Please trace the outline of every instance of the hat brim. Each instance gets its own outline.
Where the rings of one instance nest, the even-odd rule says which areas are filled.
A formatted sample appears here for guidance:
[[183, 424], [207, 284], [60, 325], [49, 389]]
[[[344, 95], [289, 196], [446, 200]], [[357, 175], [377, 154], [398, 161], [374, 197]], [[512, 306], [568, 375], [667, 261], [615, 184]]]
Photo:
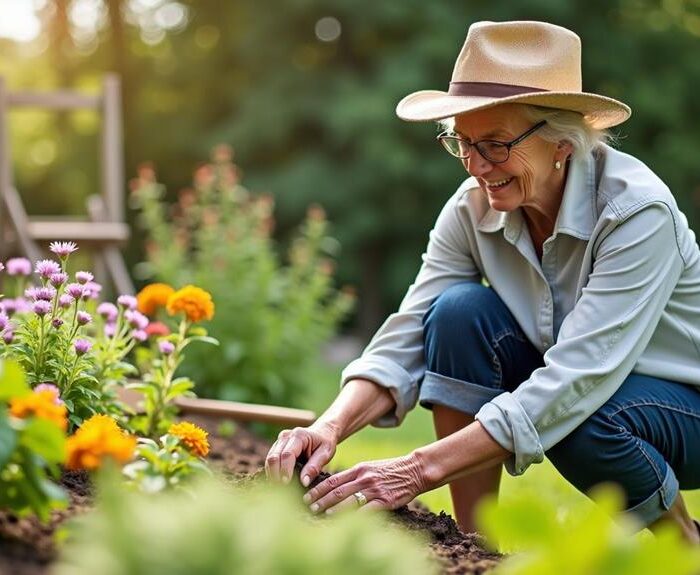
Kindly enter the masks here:
[[415, 122], [440, 120], [461, 114], [489, 108], [504, 104], [520, 103], [579, 112], [591, 126], [597, 129], [605, 129], [622, 123], [630, 117], [631, 109], [623, 103], [611, 98], [594, 94], [581, 92], [536, 92], [501, 98], [474, 96], [454, 96], [442, 91], [425, 90], [413, 93], [402, 99], [397, 106], [396, 113], [403, 120]]

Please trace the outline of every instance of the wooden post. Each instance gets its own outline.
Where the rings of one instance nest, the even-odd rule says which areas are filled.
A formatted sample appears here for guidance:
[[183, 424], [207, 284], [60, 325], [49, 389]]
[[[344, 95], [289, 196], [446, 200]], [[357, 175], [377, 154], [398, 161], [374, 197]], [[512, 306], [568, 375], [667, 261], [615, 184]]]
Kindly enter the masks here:
[[5, 255], [5, 248], [7, 234], [8, 230], [4, 229], [8, 222], [4, 214], [4, 202], [7, 192], [12, 184], [11, 167], [11, 155], [9, 147], [9, 135], [7, 94], [4, 79], [0, 76], [0, 254]]
[[125, 221], [125, 207], [122, 200], [125, 188], [123, 172], [124, 170], [120, 83], [118, 76], [111, 74], [106, 76], [103, 86], [103, 114], [102, 153], [103, 175], [102, 188], [108, 215], [110, 221]]

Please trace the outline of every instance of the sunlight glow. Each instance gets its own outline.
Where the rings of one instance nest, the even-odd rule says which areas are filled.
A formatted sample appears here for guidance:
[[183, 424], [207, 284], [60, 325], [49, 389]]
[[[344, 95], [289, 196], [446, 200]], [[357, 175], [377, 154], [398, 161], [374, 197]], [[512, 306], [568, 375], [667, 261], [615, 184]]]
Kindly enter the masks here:
[[0, 38], [6, 38], [20, 42], [29, 42], [35, 39], [39, 35], [41, 28], [41, 23], [37, 15], [37, 11], [42, 8], [45, 3], [44, 1], [20, 0], [0, 0]]

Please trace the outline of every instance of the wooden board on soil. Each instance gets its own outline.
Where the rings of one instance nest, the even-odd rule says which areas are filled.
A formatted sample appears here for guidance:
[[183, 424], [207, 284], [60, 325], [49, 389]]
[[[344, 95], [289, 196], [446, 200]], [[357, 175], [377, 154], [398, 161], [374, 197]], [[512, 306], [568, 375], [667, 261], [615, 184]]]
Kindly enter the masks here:
[[[92, 497], [91, 487], [86, 473], [66, 473], [61, 481], [71, 497], [68, 509], [54, 512], [49, 523], [44, 526], [32, 517], [19, 519], [11, 514], [0, 511], [0, 575], [49, 575], [52, 563], [56, 556], [53, 534], [66, 519], [90, 509]], [[436, 516], [420, 503], [414, 502], [391, 513], [391, 518], [411, 530], [422, 532], [429, 536], [431, 550], [443, 567], [442, 572], [447, 575], [485, 574], [499, 563], [501, 555], [486, 550], [480, 537], [475, 534], [466, 534], [459, 530], [453, 519], [443, 512]], [[208, 459], [212, 465], [233, 479], [239, 480], [260, 473], [270, 444], [247, 431], [244, 427], [238, 426], [234, 435], [225, 439], [216, 434], [218, 421], [203, 417], [187, 417], [210, 432], [211, 451]]]

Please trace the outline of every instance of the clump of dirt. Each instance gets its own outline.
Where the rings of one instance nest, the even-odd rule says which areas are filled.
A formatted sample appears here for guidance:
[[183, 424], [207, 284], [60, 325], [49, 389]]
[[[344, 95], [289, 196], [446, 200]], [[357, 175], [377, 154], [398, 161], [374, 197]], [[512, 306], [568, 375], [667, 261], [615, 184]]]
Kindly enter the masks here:
[[[70, 502], [66, 509], [53, 512], [48, 524], [42, 524], [35, 517], [19, 518], [10, 513], [0, 511], [0, 575], [48, 575], [57, 551], [54, 536], [66, 519], [89, 510], [92, 503], [92, 488], [87, 474], [80, 472], [64, 472], [61, 482], [69, 494]], [[443, 512], [436, 515], [419, 502], [414, 502], [390, 513], [389, 517], [409, 530], [425, 533], [429, 536], [431, 549], [442, 565], [444, 575], [475, 575], [485, 573], [497, 565], [502, 556], [486, 550], [483, 540], [477, 535], [463, 533], [451, 517]], [[216, 433], [218, 421], [202, 417], [187, 417], [210, 432], [210, 463], [236, 484], [249, 484], [264, 479], [264, 462], [270, 443], [254, 435], [239, 425], [232, 437], [222, 437]], [[312, 486], [327, 478], [330, 474], [322, 473]]]

